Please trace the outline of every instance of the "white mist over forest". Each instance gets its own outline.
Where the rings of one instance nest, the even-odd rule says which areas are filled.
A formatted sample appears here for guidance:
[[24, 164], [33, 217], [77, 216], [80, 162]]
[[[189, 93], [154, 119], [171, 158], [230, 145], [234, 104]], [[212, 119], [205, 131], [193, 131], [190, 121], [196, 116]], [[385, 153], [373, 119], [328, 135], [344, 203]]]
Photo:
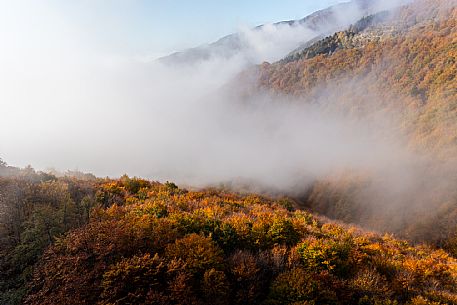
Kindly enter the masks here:
[[[0, 51], [0, 97], [2, 112], [0, 123], [0, 152], [3, 159], [13, 165], [23, 166], [30, 164], [39, 169], [55, 168], [59, 170], [74, 169], [90, 172], [100, 176], [116, 176], [126, 174], [195, 185], [223, 182], [238, 179], [258, 182], [280, 188], [304, 182], [337, 169], [352, 168], [371, 171], [383, 170], [407, 163], [414, 159], [403, 147], [401, 135], [387, 139], [379, 137], [378, 130], [390, 128], [389, 121], [383, 118], [367, 127], [366, 122], [355, 122], [341, 115], [325, 113], [318, 107], [286, 97], [271, 96], [261, 93], [250, 96], [247, 102], [238, 100], [236, 92], [227, 92], [227, 83], [232, 83], [241, 72], [255, 64], [279, 60], [300, 44], [325, 33], [297, 25], [267, 25], [260, 29], [239, 28], [245, 49], [231, 57], [213, 56], [206, 60], [189, 64], [169, 66], [143, 57], [127, 57], [107, 52], [103, 48], [87, 39], [87, 29], [77, 24], [69, 23], [50, 7], [32, 5], [26, 8], [12, 5], [9, 10], [0, 12], [0, 40], [4, 46]], [[355, 3], [337, 14], [339, 26], [350, 24], [366, 14]], [[382, 5], [393, 6], [393, 1]]]

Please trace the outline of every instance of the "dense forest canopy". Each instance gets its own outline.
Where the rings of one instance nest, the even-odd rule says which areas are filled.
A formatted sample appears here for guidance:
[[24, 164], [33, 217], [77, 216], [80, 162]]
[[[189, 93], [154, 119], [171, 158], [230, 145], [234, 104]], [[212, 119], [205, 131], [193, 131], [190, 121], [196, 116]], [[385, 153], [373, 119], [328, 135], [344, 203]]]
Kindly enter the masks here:
[[307, 212], [295, 209], [295, 201], [285, 198], [270, 199], [256, 195], [245, 195], [214, 189], [191, 191], [181, 189], [172, 183], [163, 184], [125, 176], [118, 180], [99, 179], [94, 181], [52, 177], [48, 180], [25, 181], [17, 178], [5, 178], [1, 186], [27, 182], [28, 188], [16, 198], [25, 204], [15, 211], [31, 216], [25, 216], [17, 240], [13, 228], [21, 220], [11, 219], [11, 228], [1, 236], [11, 238], [3, 243], [10, 246], [2, 260], [2, 291], [9, 291], [3, 294], [1, 302], [8, 303], [26, 293], [25, 304], [287, 304], [291, 303], [316, 304], [451, 304], [457, 301], [457, 261], [444, 251], [424, 245], [414, 247], [389, 235], [380, 235], [313, 216]]

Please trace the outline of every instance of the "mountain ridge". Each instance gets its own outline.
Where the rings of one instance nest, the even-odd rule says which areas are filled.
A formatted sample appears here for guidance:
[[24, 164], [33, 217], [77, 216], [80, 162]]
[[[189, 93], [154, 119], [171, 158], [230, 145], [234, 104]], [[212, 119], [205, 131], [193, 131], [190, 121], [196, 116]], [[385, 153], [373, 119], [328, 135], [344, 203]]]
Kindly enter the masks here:
[[[350, 2], [337, 4], [328, 8], [317, 11], [301, 19], [276, 22], [272, 24], [275, 28], [285, 25], [295, 27], [305, 27], [317, 33], [330, 33], [342, 28], [356, 21], [357, 19], [341, 22], [339, 15], [341, 11], [361, 10], [358, 14], [365, 15], [371, 14], [377, 3], [377, 0], [356, 0]], [[207, 44], [182, 51], [179, 51], [158, 59], [159, 62], [167, 64], [193, 64], [203, 60], [207, 60], [213, 57], [229, 58], [249, 48], [244, 40], [241, 33], [233, 33], [225, 36], [212, 43]], [[261, 31], [266, 25], [255, 26], [252, 31]]]

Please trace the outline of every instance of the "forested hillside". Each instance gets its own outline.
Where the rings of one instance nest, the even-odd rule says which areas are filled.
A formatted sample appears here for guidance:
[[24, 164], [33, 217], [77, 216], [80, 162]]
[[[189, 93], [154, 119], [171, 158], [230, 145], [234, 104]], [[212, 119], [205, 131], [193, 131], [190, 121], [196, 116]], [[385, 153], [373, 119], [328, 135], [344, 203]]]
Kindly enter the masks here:
[[51, 174], [36, 171], [30, 167], [23, 169], [7, 166], [4, 162], [0, 162], [0, 304], [19, 304], [27, 289], [27, 284], [31, 278], [34, 264], [38, 261], [45, 249], [56, 241], [56, 239], [69, 230], [81, 227], [89, 221], [91, 209], [95, 206], [94, 196], [96, 189], [95, 177], [69, 171], [65, 177], [58, 178]]
[[18, 175], [1, 178], [1, 191], [2, 213], [2, 259], [0, 263], [1, 304], [293, 304], [454, 304], [457, 300], [457, 261], [444, 251], [424, 245], [413, 246], [390, 235], [371, 233], [356, 227], [339, 224], [295, 208], [296, 202], [286, 197], [271, 199], [257, 195], [239, 194], [220, 189], [188, 191], [168, 182], [164, 184], [125, 176], [118, 180], [96, 179], [88, 175], [58, 177], [29, 169], [15, 171]]
[[[457, 64], [457, 9], [450, 0], [417, 1], [392, 13], [381, 23], [379, 15], [365, 18], [371, 22], [361, 30], [356, 26], [319, 41], [302, 51], [274, 64], [265, 63], [259, 69], [259, 87], [279, 93], [283, 93], [306, 97], [307, 102], [317, 101], [330, 107], [346, 110], [354, 115], [370, 116], [373, 111], [388, 111], [401, 113], [402, 128], [411, 133], [413, 144], [431, 149], [448, 157], [454, 157], [457, 141], [457, 86], [456, 82]], [[378, 20], [371, 26], [372, 19]]]
[[343, 113], [351, 119], [365, 122], [367, 127], [380, 116], [389, 119], [391, 130], [379, 130], [380, 136], [402, 135], [411, 151], [424, 160], [414, 165], [417, 187], [413, 187], [400, 196], [389, 197], [389, 191], [375, 190], [377, 184], [385, 183], [365, 173], [337, 173], [319, 181], [301, 198], [304, 206], [322, 214], [348, 222], [356, 223], [383, 231], [397, 232], [403, 236], [417, 240], [426, 240], [444, 244], [445, 240], [454, 239], [456, 234], [457, 196], [455, 190], [457, 161], [457, 10], [454, 1], [415, 1], [411, 4], [391, 12], [367, 17], [345, 31], [339, 32], [294, 52], [283, 60], [273, 64], [265, 63], [257, 69], [258, 88], [280, 95], [295, 95], [298, 101], [317, 105], [328, 112]]

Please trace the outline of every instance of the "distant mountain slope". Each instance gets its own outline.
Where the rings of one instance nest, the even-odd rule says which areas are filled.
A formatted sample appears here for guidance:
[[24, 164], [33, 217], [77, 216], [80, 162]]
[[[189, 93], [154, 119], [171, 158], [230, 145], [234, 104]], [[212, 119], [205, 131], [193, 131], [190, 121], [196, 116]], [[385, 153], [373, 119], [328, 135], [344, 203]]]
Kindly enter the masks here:
[[[274, 27], [279, 28], [283, 26], [308, 29], [314, 32], [314, 37], [340, 30], [363, 16], [371, 14], [381, 7], [379, 0], [356, 0], [351, 2], [343, 3], [316, 12], [302, 19], [278, 22], [273, 24]], [[229, 58], [238, 55], [249, 54], [253, 47], [248, 37], [241, 33], [236, 33], [224, 37], [213, 43], [174, 53], [158, 60], [168, 64], [178, 64], [193, 63], [209, 59], [214, 57]], [[301, 40], [298, 36], [295, 48], [307, 42], [308, 38]], [[253, 29], [253, 32], [261, 32], [265, 27], [265, 25], [261, 25]]]

